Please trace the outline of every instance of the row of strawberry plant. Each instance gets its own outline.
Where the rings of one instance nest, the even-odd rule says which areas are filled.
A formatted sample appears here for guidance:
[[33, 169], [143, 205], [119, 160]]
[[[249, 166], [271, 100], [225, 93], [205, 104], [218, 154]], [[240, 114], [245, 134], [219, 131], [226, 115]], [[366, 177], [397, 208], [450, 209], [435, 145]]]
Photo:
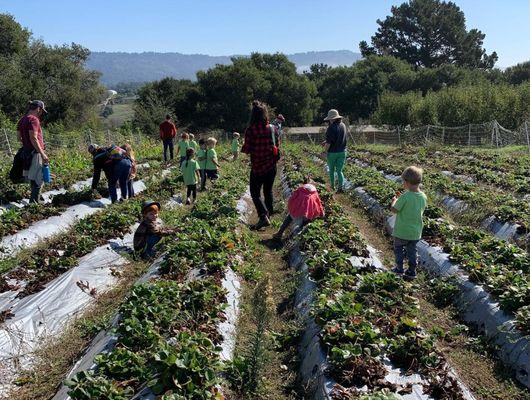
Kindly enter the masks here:
[[[244, 189], [244, 183], [237, 179], [235, 167], [231, 175], [221, 179], [215, 187], [200, 197], [188, 217], [176, 222], [178, 239], [166, 241], [167, 252], [159, 270], [160, 274], [156, 279], [136, 286], [120, 308], [121, 317], [116, 329], [117, 341], [116, 347], [108, 353], [96, 356], [94, 370], [79, 373], [66, 384], [71, 388], [69, 394], [72, 399], [86, 399], [103, 398], [115, 400], [128, 399], [146, 389], [165, 399], [197, 399], [222, 398], [218, 386], [221, 382], [220, 374], [224, 367], [220, 359], [221, 343], [222, 338], [216, 326], [224, 319], [223, 311], [226, 305], [225, 292], [220, 283], [227, 268], [237, 269], [241, 263], [240, 253], [245, 242], [234, 227], [237, 223], [236, 201]], [[190, 274], [199, 278], [189, 279]]]
[[[471, 227], [455, 227], [444, 219], [440, 208], [429, 205], [425, 214], [424, 239], [431, 244], [442, 246], [443, 250], [449, 254], [450, 259], [467, 271], [471, 280], [482, 285], [499, 300], [500, 305], [503, 310], [514, 313], [516, 318], [518, 327], [525, 333], [530, 333], [530, 325], [527, 317], [530, 303], [530, 254], [516, 246], [508, 243]], [[361, 187], [384, 206], [389, 204], [396, 191], [400, 189], [400, 185], [385, 178], [375, 170], [348, 164], [345, 174], [355, 187]]]
[[[331, 367], [329, 373], [339, 385], [335, 387], [334, 398], [348, 399], [365, 393], [366, 387], [371, 393], [384, 390], [401, 394], [411, 393], [412, 385], [399, 386], [385, 379], [389, 372], [385, 364], [386, 360], [410, 373], [417, 372], [424, 378], [423, 392], [436, 399], [460, 399], [464, 398], [456, 378], [451, 374], [442, 354], [436, 347], [434, 338], [423, 331], [416, 321], [418, 310], [417, 300], [413, 296], [413, 286], [390, 272], [379, 271], [372, 265], [367, 245], [358, 229], [349, 221], [343, 208], [327, 193], [321, 184], [326, 213], [325, 218], [311, 223], [300, 234], [300, 244], [312, 277], [318, 284], [317, 302], [314, 306], [315, 319], [321, 328], [321, 343], [326, 350]], [[299, 184], [302, 166], [292, 167], [293, 160], [285, 162], [286, 175], [291, 185]], [[361, 266], [354, 266], [350, 260], [353, 255], [365, 263]]]
[[[50, 154], [50, 167], [54, 178], [50, 184], [44, 184], [44, 190], [68, 188], [72, 185], [91, 176], [93, 167], [90, 155], [87, 151], [81, 151], [78, 149], [61, 149]], [[30, 192], [29, 185], [25, 184], [14, 185], [8, 177], [11, 164], [6, 162], [0, 164], [0, 204], [19, 201], [29, 197]], [[161, 159], [161, 152], [158, 143], [150, 140], [145, 140], [136, 150], [136, 156], [139, 164], [152, 159]]]
[[[476, 157], [469, 152], [457, 152], [450, 149], [435, 149], [411, 147], [402, 148], [371, 146], [355, 147], [355, 150], [371, 156], [378, 156], [388, 160], [408, 160], [413, 163], [418, 163], [442, 170], [447, 170], [459, 175], [469, 176], [478, 182], [505, 189], [521, 194], [529, 193], [530, 189], [530, 159], [521, 154], [513, 152], [505, 156], [499, 155], [494, 156], [491, 160]], [[498, 166], [498, 159], [502, 159], [502, 168]]]
[[[118, 202], [99, 212], [91, 215], [79, 221], [66, 232], [51, 238], [45, 244], [29, 249], [17, 256], [4, 259], [0, 264], [0, 270], [9, 271], [0, 277], [0, 293], [15, 290], [19, 298], [38, 292], [43, 289], [44, 285], [71, 268], [76, 266], [79, 258], [89, 253], [97, 247], [104, 244], [110, 239], [123, 236], [138, 219], [142, 201], [151, 196], [161, 199], [170, 197], [176, 189], [182, 187], [181, 179], [152, 177], [152, 179], [146, 180], [147, 190], [136, 197], [124, 202]], [[20, 288], [20, 282], [25, 282], [24, 287]]]
[[[433, 193], [442, 193], [466, 202], [472, 210], [473, 218], [479, 213], [485, 218], [493, 215], [501, 221], [516, 223], [521, 226], [521, 230], [526, 232], [530, 231], [530, 203], [525, 200], [516, 198], [511, 194], [490, 190], [471, 183], [453, 180], [438, 172], [433, 172], [428, 167], [424, 173], [424, 177], [423, 184], [425, 189]], [[386, 156], [375, 156], [354, 150], [352, 153], [353, 157], [360, 159], [385, 172], [400, 175], [404, 168], [413, 163], [418, 164], [416, 157], [406, 158], [406, 156], [389, 160]], [[419, 166], [424, 166], [420, 161]]]

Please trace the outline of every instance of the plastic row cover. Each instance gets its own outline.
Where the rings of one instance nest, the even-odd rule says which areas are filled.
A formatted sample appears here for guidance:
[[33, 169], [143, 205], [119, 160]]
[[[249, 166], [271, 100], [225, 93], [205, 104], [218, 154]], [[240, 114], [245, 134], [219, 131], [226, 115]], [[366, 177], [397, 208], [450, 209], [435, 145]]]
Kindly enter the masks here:
[[[218, 325], [218, 329], [223, 337], [221, 345], [221, 359], [228, 360], [232, 359], [236, 340], [236, 324], [239, 313], [240, 291], [241, 281], [231, 269], [228, 269], [221, 283], [227, 292], [227, 301], [228, 305], [225, 310], [226, 320]], [[82, 356], [66, 377], [71, 378], [80, 371], [87, 370], [95, 369], [94, 358], [98, 354], [112, 351], [117, 342], [117, 338], [112, 331], [117, 325], [120, 319], [119, 313], [114, 318], [109, 329], [101, 331], [93, 340]], [[147, 282], [159, 275], [159, 269], [164, 259], [164, 254], [154, 262], [146, 273], [138, 280], [137, 284]], [[247, 221], [250, 213], [249, 203], [250, 195], [248, 190], [237, 203], [237, 207], [241, 221]], [[147, 386], [132, 399], [154, 400], [156, 396], [152, 392]], [[68, 395], [69, 389], [63, 384], [53, 398], [53, 400], [67, 400], [71, 398]], [[196, 279], [200, 278], [200, 272], [196, 270], [190, 272], [187, 279]]]
[[[104, 198], [99, 200], [77, 204], [67, 208], [64, 212], [57, 216], [54, 216], [44, 220], [38, 221], [27, 228], [20, 231], [12, 235], [3, 237], [0, 243], [0, 259], [16, 255], [20, 250], [34, 245], [43, 240], [51, 237], [65, 231], [79, 220], [84, 218], [101, 210], [112, 203], [108, 199]], [[138, 193], [146, 189], [146, 187], [142, 180], [134, 182], [134, 190]]]
[[[307, 265], [295, 239], [294, 243], [289, 252], [289, 265], [302, 273], [301, 283], [296, 292], [295, 299], [295, 307], [299, 315], [305, 323], [306, 328], [301, 341], [300, 350], [302, 357], [300, 368], [301, 377], [309, 394], [312, 399], [323, 400], [331, 399], [331, 392], [336, 383], [325, 374], [328, 367], [327, 356], [320, 343], [320, 329], [310, 313], [316, 290], [316, 283], [310, 278]], [[384, 363], [387, 370], [386, 381], [404, 386], [412, 384], [412, 393], [398, 397], [408, 400], [426, 400], [431, 398], [423, 393], [423, 385], [427, 382], [418, 374], [407, 375], [404, 371], [393, 367], [389, 360], [385, 358]], [[350, 261], [354, 267], [362, 267], [367, 263], [380, 270], [384, 270], [383, 265], [376, 255], [377, 251], [369, 245], [367, 248], [370, 254], [368, 260], [360, 257], [351, 257]], [[473, 400], [474, 398], [467, 388], [459, 381], [460, 386], [466, 399]], [[282, 181], [284, 196], [288, 197], [291, 191], [282, 175]], [[293, 229], [295, 235], [298, 230], [298, 226]], [[366, 386], [358, 390], [367, 390]], [[458, 379], [453, 371], [452, 376]]]
[[[530, 233], [524, 234], [519, 232], [521, 227], [519, 224], [501, 221], [494, 216], [490, 216], [481, 223], [482, 227], [490, 232], [500, 239], [517, 243], [530, 241]], [[457, 215], [462, 212], [468, 209], [469, 205], [464, 201], [445, 194], [437, 193], [441, 200], [442, 205], [450, 212]], [[401, 177], [383, 172], [358, 159], [351, 159], [355, 164], [359, 166], [372, 169], [378, 172], [387, 179], [396, 182], [401, 182]], [[466, 176], [455, 175], [448, 171], [442, 171], [443, 174], [454, 179], [464, 179]]]
[[[528, 337], [523, 336], [519, 330], [515, 327], [514, 318], [501, 310], [498, 303], [485, 291], [483, 287], [470, 281], [468, 276], [456, 265], [449, 260], [449, 255], [437, 247], [431, 246], [422, 239], [418, 244], [418, 253], [421, 264], [428, 272], [436, 276], [455, 276], [461, 293], [456, 300], [458, 305], [462, 312], [463, 319], [468, 323], [476, 327], [496, 344], [497, 353], [500, 359], [514, 370], [517, 378], [525, 387], [530, 387], [530, 341]], [[354, 192], [361, 200], [376, 219], [384, 221], [386, 230], [391, 234], [395, 221], [395, 216], [389, 217], [384, 208], [361, 188], [356, 188]]]

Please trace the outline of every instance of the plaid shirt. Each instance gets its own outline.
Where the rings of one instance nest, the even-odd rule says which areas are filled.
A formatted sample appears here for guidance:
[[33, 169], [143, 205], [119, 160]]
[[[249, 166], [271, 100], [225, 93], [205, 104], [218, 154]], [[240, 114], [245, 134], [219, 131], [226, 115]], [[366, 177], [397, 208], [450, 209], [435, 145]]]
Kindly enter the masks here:
[[244, 143], [241, 152], [245, 153], [250, 155], [251, 165], [252, 172], [257, 175], [264, 175], [275, 167], [277, 160], [273, 153], [273, 144], [271, 128], [269, 127], [273, 126], [276, 144], [279, 147], [279, 140], [278, 129], [272, 125], [260, 123], [250, 126], [245, 130]]

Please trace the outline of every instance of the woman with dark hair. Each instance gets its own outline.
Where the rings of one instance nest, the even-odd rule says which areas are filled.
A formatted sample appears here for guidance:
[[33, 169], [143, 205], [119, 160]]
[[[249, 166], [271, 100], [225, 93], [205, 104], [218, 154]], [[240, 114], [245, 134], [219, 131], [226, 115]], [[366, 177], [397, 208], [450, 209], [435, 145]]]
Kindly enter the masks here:
[[[251, 168], [250, 177], [250, 193], [259, 217], [258, 223], [250, 227], [256, 230], [270, 225], [270, 215], [273, 214], [273, 194], [272, 190], [276, 174], [276, 165], [279, 158], [278, 146], [279, 142], [279, 138], [278, 129], [269, 123], [267, 106], [259, 101], [253, 101], [252, 106], [251, 115], [249, 125], [245, 131], [244, 138], [244, 142], [241, 152], [250, 155]], [[263, 188], [264, 203], [261, 198], [261, 192]]]

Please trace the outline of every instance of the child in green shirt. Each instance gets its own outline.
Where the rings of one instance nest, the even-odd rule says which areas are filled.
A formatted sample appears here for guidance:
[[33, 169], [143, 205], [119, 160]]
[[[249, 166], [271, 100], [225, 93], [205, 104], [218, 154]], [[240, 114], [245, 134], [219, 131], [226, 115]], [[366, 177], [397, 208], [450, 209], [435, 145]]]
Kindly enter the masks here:
[[183, 162], [186, 158], [186, 152], [189, 146], [189, 136], [187, 133], [183, 133], [180, 140], [178, 142], [177, 148], [177, 152], [180, 156], [179, 167], [181, 167]]
[[182, 164], [181, 169], [183, 176], [184, 183], [187, 188], [186, 201], [186, 205], [190, 205], [192, 202], [191, 196], [193, 198], [193, 202], [195, 201], [197, 192], [197, 183], [200, 178], [199, 169], [200, 171], [199, 163], [195, 159], [195, 153], [194, 149], [190, 147], [186, 152], [186, 159]]
[[195, 135], [190, 133], [189, 136], [189, 147], [193, 148], [195, 152], [196, 153], [197, 153], [199, 149], [199, 145], [198, 144], [195, 140]]
[[[398, 274], [403, 274], [412, 279], [416, 277], [417, 259], [417, 253], [416, 246], [422, 235], [423, 223], [423, 214], [427, 204], [427, 196], [418, 188], [422, 180], [423, 169], [412, 166], [405, 169], [402, 174], [403, 184], [406, 191], [402, 194], [397, 193], [392, 200], [391, 207], [392, 211], [397, 214], [393, 232], [394, 242], [394, 250], [396, 261], [396, 267], [392, 270]], [[409, 267], [405, 273], [403, 266], [405, 256], [407, 256]]]
[[197, 159], [199, 164], [200, 170], [200, 175], [201, 179], [200, 180], [201, 184], [200, 186], [200, 190], [203, 190], [205, 185], [205, 181], [206, 177], [205, 178], [206, 160], [206, 150], [207, 152], [206, 144], [206, 140], [204, 139], [200, 139], [199, 142], [199, 149], [197, 153]]
[[231, 146], [231, 150], [233, 155], [233, 161], [237, 160], [239, 153], [240, 148], [239, 141], [240, 135], [238, 132], [234, 132], [233, 134], [233, 138]]
[[206, 146], [207, 148], [206, 153], [206, 157], [205, 170], [201, 184], [201, 190], [205, 189], [205, 184], [206, 178], [209, 178], [211, 182], [213, 182], [218, 179], [218, 169], [220, 166], [215, 148], [217, 141], [214, 137], [209, 137], [206, 141]]

